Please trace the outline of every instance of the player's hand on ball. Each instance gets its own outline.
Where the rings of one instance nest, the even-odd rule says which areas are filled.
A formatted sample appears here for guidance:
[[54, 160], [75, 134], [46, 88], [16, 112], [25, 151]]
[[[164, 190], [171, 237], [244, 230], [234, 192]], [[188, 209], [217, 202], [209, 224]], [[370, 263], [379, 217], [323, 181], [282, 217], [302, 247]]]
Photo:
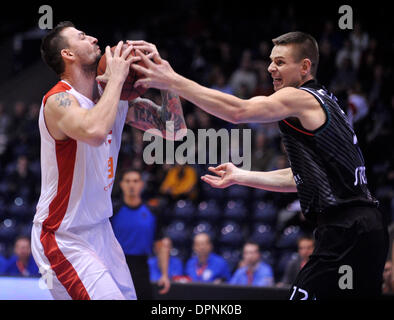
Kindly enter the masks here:
[[[127, 44], [130, 45], [132, 45], [134, 49], [137, 49], [146, 54], [146, 57], [149, 59], [153, 59], [154, 56], [157, 55], [160, 57], [159, 53], [155, 45], [151, 43], [149, 43], [143, 40], [134, 40], [136, 41], [127, 40]], [[137, 58], [141, 59], [140, 57]]]
[[120, 41], [116, 47], [112, 56], [111, 50], [108, 45], [105, 50], [106, 60], [106, 68], [105, 73], [101, 75], [96, 77], [96, 80], [103, 82], [108, 82], [112, 78], [116, 79], [121, 82], [124, 82], [129, 73], [130, 65], [133, 60], [130, 54], [133, 49], [133, 46], [128, 46], [122, 51], [123, 41]]
[[[171, 84], [178, 76], [167, 61], [161, 58], [154, 45], [150, 46], [146, 46], [148, 52], [150, 52], [147, 56], [137, 48], [136, 51], [137, 56], [141, 57], [143, 64], [144, 62], [145, 67], [136, 64], [132, 64], [131, 67], [138, 72], [144, 75], [145, 77], [138, 80], [134, 85], [134, 87], [154, 88], [162, 90], [167, 90], [170, 88]], [[151, 54], [153, 61], [148, 58]]]
[[237, 168], [234, 164], [230, 163], [225, 163], [215, 167], [209, 167], [208, 170], [216, 174], [216, 176], [206, 174], [200, 178], [207, 183], [213, 187], [218, 188], [225, 188], [230, 186], [236, 183], [236, 175], [241, 169]]

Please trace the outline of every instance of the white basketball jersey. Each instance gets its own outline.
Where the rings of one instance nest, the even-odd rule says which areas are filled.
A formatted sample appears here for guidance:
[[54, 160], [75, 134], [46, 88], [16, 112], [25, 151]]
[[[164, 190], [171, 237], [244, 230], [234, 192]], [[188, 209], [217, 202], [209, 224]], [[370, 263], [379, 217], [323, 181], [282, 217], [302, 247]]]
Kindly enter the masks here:
[[45, 123], [44, 114], [44, 106], [49, 96], [61, 92], [66, 92], [73, 95], [78, 101], [82, 109], [90, 109], [94, 107], [94, 103], [89, 99], [77, 91], [64, 81], [60, 81], [43, 97], [39, 118], [39, 125], [41, 140], [41, 193], [33, 223], [42, 223], [44, 228], [48, 231], [65, 230], [96, 224], [112, 216], [112, 210], [111, 193], [114, 181], [123, 128], [128, 109], [128, 101], [120, 101], [115, 122], [104, 143], [97, 147], [70, 138], [63, 141], [56, 140], [50, 135]]

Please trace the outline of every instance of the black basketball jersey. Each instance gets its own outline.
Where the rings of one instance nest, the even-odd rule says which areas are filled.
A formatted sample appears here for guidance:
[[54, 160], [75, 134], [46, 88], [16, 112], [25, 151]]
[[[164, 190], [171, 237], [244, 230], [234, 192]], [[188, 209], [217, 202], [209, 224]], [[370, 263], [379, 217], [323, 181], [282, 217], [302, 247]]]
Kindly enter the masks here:
[[315, 81], [311, 80], [302, 85], [299, 89], [304, 90], [314, 96], [320, 104], [326, 115], [326, 122], [319, 128], [313, 131], [305, 130], [297, 118], [288, 118], [278, 122], [289, 161], [295, 180], [303, 214], [308, 218], [315, 220], [318, 214], [324, 213], [327, 209], [346, 204], [362, 204], [377, 205], [377, 201], [372, 196], [367, 186], [367, 180], [365, 172], [365, 165], [363, 157], [357, 142], [357, 138], [343, 111], [338, 104], [336, 97]]

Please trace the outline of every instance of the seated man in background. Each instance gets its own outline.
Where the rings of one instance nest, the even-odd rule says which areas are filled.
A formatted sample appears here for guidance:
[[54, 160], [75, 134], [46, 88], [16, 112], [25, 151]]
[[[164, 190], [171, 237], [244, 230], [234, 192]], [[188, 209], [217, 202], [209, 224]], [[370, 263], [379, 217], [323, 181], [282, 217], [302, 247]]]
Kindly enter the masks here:
[[290, 260], [286, 268], [282, 281], [277, 284], [278, 287], [289, 286], [292, 284], [296, 277], [299, 272], [307, 262], [314, 249], [314, 238], [311, 236], [301, 236], [297, 241], [298, 250], [298, 254], [296, 258]]
[[230, 279], [231, 275], [229, 266], [224, 258], [212, 252], [213, 248], [210, 236], [206, 233], [200, 233], [195, 236], [193, 242], [193, 250], [195, 254], [186, 262], [186, 275], [190, 277], [193, 281], [200, 282], [210, 282], [217, 283], [226, 282]]
[[[162, 276], [162, 273], [160, 269], [158, 255], [157, 247], [154, 248], [155, 256], [149, 257], [148, 261], [150, 277], [150, 281], [155, 282], [159, 280]], [[183, 275], [183, 265], [182, 260], [176, 257], [170, 256], [168, 266], [168, 278], [171, 279], [174, 277]], [[172, 242], [170, 238], [162, 238], [162, 246], [166, 248], [166, 251], [170, 252], [172, 248]]]
[[14, 254], [9, 260], [4, 271], [5, 274], [11, 276], [40, 276], [39, 271], [31, 253], [31, 247], [30, 238], [26, 236], [21, 236], [16, 239], [14, 247]]
[[265, 286], [272, 286], [274, 282], [273, 272], [271, 266], [261, 261], [261, 255], [259, 246], [256, 242], [249, 241], [244, 244], [243, 251], [243, 258], [242, 262], [243, 266], [239, 267], [234, 273], [229, 283], [231, 284], [240, 285]]

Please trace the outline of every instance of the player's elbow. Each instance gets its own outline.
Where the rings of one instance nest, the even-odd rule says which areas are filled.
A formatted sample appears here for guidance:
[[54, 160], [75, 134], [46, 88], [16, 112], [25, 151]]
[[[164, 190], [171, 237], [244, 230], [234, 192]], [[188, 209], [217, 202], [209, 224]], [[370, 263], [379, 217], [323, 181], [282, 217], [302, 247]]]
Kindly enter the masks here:
[[246, 122], [247, 118], [247, 107], [243, 105], [244, 106], [238, 107], [236, 111], [231, 114], [229, 121], [234, 124], [241, 124]]
[[97, 147], [103, 144], [104, 143], [108, 133], [103, 130], [99, 128], [91, 128], [86, 130], [86, 135], [88, 144], [93, 146]]

